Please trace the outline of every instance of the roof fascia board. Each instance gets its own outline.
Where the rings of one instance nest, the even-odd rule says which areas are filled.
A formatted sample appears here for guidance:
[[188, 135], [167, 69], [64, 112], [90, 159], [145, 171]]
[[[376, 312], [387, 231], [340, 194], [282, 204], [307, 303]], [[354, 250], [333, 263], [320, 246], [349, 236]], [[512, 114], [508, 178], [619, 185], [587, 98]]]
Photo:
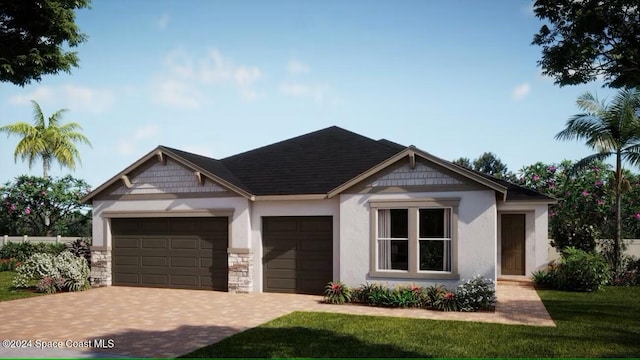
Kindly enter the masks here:
[[168, 155], [175, 161], [180, 164], [197, 172], [198, 172], [225, 187], [250, 200], [254, 200], [255, 196], [243, 190], [221, 178], [184, 159], [180, 156], [163, 147], [159, 146], [135, 162], [91, 192], [81, 199], [81, 202], [86, 203], [117, 181], [122, 181], [131, 172], [152, 158], [156, 156], [158, 157], [159, 162], [165, 163], [167, 155]]
[[290, 201], [311, 200], [323, 200], [328, 198], [326, 194], [297, 194], [295, 195], [259, 195], [255, 196], [255, 201]]
[[447, 162], [417, 148], [410, 146], [404, 150], [348, 181], [332, 190], [327, 194], [327, 198], [331, 198], [375, 174], [406, 157], [415, 157], [416, 155], [436, 164], [464, 177], [498, 192], [503, 195], [503, 201], [506, 200], [507, 189], [506, 187], [491, 181], [477, 175], [472, 172], [465, 169], [452, 166]]
[[86, 203], [113, 184], [118, 181], [122, 181], [124, 175], [125, 176], [138, 167], [155, 156], [162, 152], [159, 146], [154, 149], [135, 162], [111, 178], [94, 190], [92, 191], [80, 200], [82, 203]]

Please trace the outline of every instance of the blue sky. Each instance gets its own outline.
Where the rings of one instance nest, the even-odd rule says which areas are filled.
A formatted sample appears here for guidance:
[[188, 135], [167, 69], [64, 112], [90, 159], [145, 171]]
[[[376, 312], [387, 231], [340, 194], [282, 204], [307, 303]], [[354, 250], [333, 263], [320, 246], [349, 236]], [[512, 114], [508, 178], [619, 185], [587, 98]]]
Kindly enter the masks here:
[[[219, 158], [334, 125], [374, 138], [385, 138], [406, 145], [414, 145], [437, 156], [450, 160], [464, 155], [473, 159], [485, 151], [495, 152], [513, 171], [537, 161], [550, 162], [581, 158], [590, 152], [580, 142], [558, 142], [552, 138], [578, 110], [574, 100], [587, 90], [603, 98], [614, 94], [597, 83], [561, 88], [542, 75], [536, 64], [541, 50], [529, 44], [542, 23], [532, 14], [530, 1], [313, 1], [117, 1], [93, 0], [92, 9], [78, 12], [77, 23], [90, 39], [77, 48], [81, 65], [70, 74], [43, 77], [42, 81], [22, 88], [8, 83], [0, 84], [1, 124], [32, 120], [31, 98], [39, 102], [46, 116], [61, 108], [69, 109], [63, 120], [80, 122], [94, 147], [81, 146], [82, 164], [73, 174], [96, 187], [160, 144]], [[13, 151], [19, 138], [0, 135], [0, 183], [24, 173], [41, 175], [41, 163], [29, 170], [26, 164], [13, 162]], [[53, 176], [69, 173], [54, 165]]]

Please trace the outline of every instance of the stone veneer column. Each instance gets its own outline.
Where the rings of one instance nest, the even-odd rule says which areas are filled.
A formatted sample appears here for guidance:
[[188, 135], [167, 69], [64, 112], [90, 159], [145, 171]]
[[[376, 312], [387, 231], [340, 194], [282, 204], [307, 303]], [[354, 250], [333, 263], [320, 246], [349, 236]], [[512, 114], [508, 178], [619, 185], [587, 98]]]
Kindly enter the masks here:
[[228, 291], [235, 293], [247, 293], [252, 292], [253, 258], [250, 249], [228, 249]]
[[92, 259], [90, 278], [92, 286], [112, 286], [112, 278], [111, 267], [112, 261], [111, 250], [100, 247], [100, 248], [91, 248], [91, 261]]

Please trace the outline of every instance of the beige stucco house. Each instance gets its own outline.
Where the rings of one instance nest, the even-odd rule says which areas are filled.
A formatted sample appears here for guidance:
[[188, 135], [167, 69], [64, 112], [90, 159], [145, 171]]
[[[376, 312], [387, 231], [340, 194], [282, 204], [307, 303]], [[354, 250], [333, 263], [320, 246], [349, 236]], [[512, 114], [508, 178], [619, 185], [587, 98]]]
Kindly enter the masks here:
[[94, 284], [205, 289], [240, 292], [274, 292], [321, 293], [328, 280], [339, 280], [353, 286], [368, 282], [454, 285], [477, 274], [493, 279], [503, 275], [527, 275], [547, 262], [547, 208], [554, 200], [536, 192], [453, 164], [412, 146], [407, 147], [385, 140], [374, 140], [337, 127], [331, 127], [223, 159], [214, 159], [162, 146], [156, 148], [87, 195], [83, 201], [93, 203], [93, 257], [92, 280]]

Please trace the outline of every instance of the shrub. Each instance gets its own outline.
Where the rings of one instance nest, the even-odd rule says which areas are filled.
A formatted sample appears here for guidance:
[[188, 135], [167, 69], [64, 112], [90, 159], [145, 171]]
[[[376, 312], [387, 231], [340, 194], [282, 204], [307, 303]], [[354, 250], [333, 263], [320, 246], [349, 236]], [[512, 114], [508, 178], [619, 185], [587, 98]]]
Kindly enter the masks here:
[[425, 289], [424, 288], [423, 307], [437, 309], [436, 303], [440, 301], [443, 296], [448, 292], [443, 285], [436, 285], [434, 286], [430, 286]]
[[557, 288], [557, 271], [555, 266], [551, 266], [544, 270], [538, 270], [532, 274], [532, 279], [535, 285], [536, 286], [544, 288], [550, 288], [552, 289]]
[[332, 304], [340, 304], [347, 303], [351, 301], [351, 289], [341, 282], [339, 281], [337, 282], [331, 282], [325, 287], [324, 298], [324, 302]]
[[91, 267], [91, 252], [89, 243], [83, 239], [77, 239], [66, 246], [67, 250], [76, 256], [84, 258], [87, 262], [90, 269]]
[[455, 295], [460, 311], [473, 311], [489, 309], [495, 306], [496, 297], [495, 296], [495, 285], [493, 281], [478, 275], [460, 285], [456, 288]]
[[394, 301], [391, 289], [382, 286], [373, 290], [369, 295], [369, 304], [376, 306], [389, 307], [393, 307]]
[[640, 285], [640, 259], [636, 259], [632, 257], [628, 257], [623, 260], [623, 265], [622, 269], [614, 273], [611, 280], [610, 284], [616, 286], [627, 286]]
[[20, 265], [20, 263], [17, 259], [13, 258], [8, 258], [10, 259], [0, 259], [0, 272], [5, 271], [13, 271], [17, 268], [16, 267]]
[[443, 295], [438, 298], [434, 303], [434, 307], [439, 310], [448, 312], [449, 311], [457, 311], [459, 308], [458, 300], [455, 293], [448, 291], [446, 291]]
[[35, 253], [35, 247], [33, 243], [27, 242], [7, 242], [0, 250], [0, 258], [6, 259], [13, 258], [17, 259], [19, 261], [24, 261], [28, 258]]
[[598, 254], [586, 252], [572, 247], [567, 247], [563, 252], [557, 268], [557, 285], [560, 289], [572, 291], [582, 291], [586, 292], [597, 291], [602, 285], [606, 284], [609, 278], [609, 271], [608, 266], [602, 256]]
[[374, 283], [372, 284], [367, 283], [362, 285], [352, 291], [352, 302], [357, 303], [365, 303], [370, 304], [370, 298], [371, 294], [383, 288], [382, 285]]
[[34, 243], [28, 241], [24, 242], [7, 242], [0, 250], [0, 258], [5, 259], [14, 258], [19, 261], [24, 261], [36, 253], [45, 253], [55, 255], [59, 255], [67, 249], [66, 245], [62, 243]]
[[28, 287], [33, 281], [37, 281], [37, 290], [49, 293], [59, 290], [79, 291], [89, 288], [89, 269], [85, 260], [76, 256], [66, 251], [56, 256], [44, 253], [36, 253], [29, 258], [22, 264], [16, 268], [17, 275], [13, 281], [13, 287]]

